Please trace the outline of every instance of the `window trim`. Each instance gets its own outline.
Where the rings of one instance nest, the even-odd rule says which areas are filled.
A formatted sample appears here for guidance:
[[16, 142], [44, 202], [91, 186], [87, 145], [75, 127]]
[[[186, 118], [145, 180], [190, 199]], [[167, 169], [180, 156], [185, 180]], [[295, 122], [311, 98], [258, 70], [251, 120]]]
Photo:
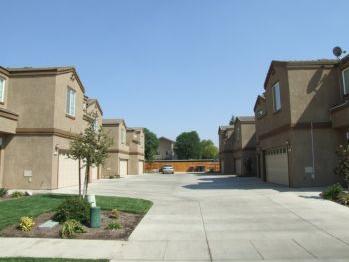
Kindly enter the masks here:
[[3, 81], [2, 92], [0, 99], [0, 104], [4, 104], [5, 102], [5, 91], [6, 83], [6, 79], [0, 76], [0, 80], [1, 80]]
[[[66, 115], [72, 118], [75, 118], [76, 114], [76, 90], [68, 86], [67, 89], [66, 106]], [[71, 95], [74, 94], [73, 96], [74, 98], [74, 112], [72, 112], [70, 111], [72, 107], [71, 106]]]
[[349, 87], [348, 85], [348, 90], [346, 90], [345, 76], [344, 75], [346, 71], [349, 71], [349, 67], [346, 68], [342, 70], [342, 74], [343, 90], [343, 95], [345, 96], [349, 96]]
[[[273, 109], [274, 113], [281, 111], [282, 106], [281, 99], [281, 92], [280, 83], [279, 81], [275, 83], [272, 87], [273, 104]], [[278, 86], [279, 92], [279, 97], [280, 107], [278, 108], [276, 108], [276, 99], [275, 90], [276, 86]]]

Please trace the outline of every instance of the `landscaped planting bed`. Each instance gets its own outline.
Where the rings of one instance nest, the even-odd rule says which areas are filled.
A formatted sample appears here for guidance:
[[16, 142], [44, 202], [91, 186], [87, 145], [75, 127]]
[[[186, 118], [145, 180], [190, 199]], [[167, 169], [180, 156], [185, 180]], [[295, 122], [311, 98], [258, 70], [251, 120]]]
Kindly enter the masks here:
[[[0, 236], [5, 237], [25, 237], [48, 238], [59, 238], [64, 237], [68, 238], [89, 239], [127, 239], [137, 225], [152, 205], [150, 201], [138, 199], [119, 197], [96, 196], [97, 206], [101, 207], [101, 225], [98, 229], [89, 227], [89, 214], [84, 215], [87, 219], [83, 220], [75, 214], [74, 221], [79, 224], [80, 232], [69, 235], [62, 235], [62, 229], [65, 221], [71, 222], [72, 217], [59, 220], [61, 223], [51, 228], [41, 228], [40, 225], [55, 217], [56, 213], [60, 210], [67, 212], [64, 204], [74, 199], [76, 199], [71, 203], [82, 202], [75, 197], [67, 195], [58, 195], [47, 194], [43, 195], [38, 195], [22, 197], [17, 199], [13, 199], [0, 202]], [[19, 228], [20, 221], [25, 216], [24, 227]]]

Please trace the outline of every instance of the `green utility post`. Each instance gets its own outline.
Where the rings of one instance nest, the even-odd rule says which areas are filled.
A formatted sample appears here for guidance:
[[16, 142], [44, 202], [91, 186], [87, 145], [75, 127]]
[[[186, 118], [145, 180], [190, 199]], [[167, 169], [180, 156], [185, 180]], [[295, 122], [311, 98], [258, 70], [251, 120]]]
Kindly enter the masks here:
[[99, 228], [101, 223], [100, 211], [100, 207], [91, 207], [90, 212], [90, 224], [91, 228]]

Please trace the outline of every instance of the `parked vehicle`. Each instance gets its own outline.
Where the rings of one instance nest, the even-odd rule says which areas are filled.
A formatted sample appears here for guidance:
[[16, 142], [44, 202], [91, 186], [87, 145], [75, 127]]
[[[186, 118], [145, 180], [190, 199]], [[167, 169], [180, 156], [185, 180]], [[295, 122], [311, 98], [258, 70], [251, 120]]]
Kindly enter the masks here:
[[174, 174], [174, 170], [173, 166], [169, 165], [166, 165], [162, 167], [161, 166], [160, 173], [167, 174]]

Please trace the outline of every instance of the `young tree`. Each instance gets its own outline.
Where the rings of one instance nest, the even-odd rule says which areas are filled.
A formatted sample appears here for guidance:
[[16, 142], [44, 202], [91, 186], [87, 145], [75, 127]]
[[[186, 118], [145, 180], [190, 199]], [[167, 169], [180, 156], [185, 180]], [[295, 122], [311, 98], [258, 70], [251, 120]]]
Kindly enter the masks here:
[[346, 146], [340, 145], [337, 151], [337, 156], [338, 154], [339, 160], [337, 166], [335, 169], [335, 174], [343, 177], [345, 180], [347, 184], [347, 188], [349, 184], [349, 142]]
[[[85, 177], [83, 189], [83, 197], [85, 197], [87, 193], [89, 180], [89, 175], [91, 166], [98, 166], [104, 163], [107, 157], [109, 148], [112, 144], [112, 139], [107, 136], [101, 127], [96, 128], [96, 115], [89, 122], [89, 124], [82, 134], [79, 134], [70, 144], [70, 148], [68, 154], [69, 157], [73, 159], [79, 160], [79, 164], [82, 160], [82, 167], [85, 167]], [[80, 171], [81, 167], [79, 167], [79, 194], [81, 197], [81, 173]]]
[[180, 159], [200, 159], [201, 157], [201, 150], [200, 139], [198, 134], [195, 130], [190, 132], [184, 132], [177, 136], [174, 148], [174, 150], [179, 160]]
[[218, 149], [211, 140], [203, 140], [200, 142], [201, 146], [201, 155], [202, 159], [216, 159], [218, 155]]
[[154, 160], [157, 153], [158, 147], [159, 145], [159, 141], [155, 133], [152, 132], [146, 128], [144, 128], [145, 146], [145, 159], [148, 161], [152, 161]]

